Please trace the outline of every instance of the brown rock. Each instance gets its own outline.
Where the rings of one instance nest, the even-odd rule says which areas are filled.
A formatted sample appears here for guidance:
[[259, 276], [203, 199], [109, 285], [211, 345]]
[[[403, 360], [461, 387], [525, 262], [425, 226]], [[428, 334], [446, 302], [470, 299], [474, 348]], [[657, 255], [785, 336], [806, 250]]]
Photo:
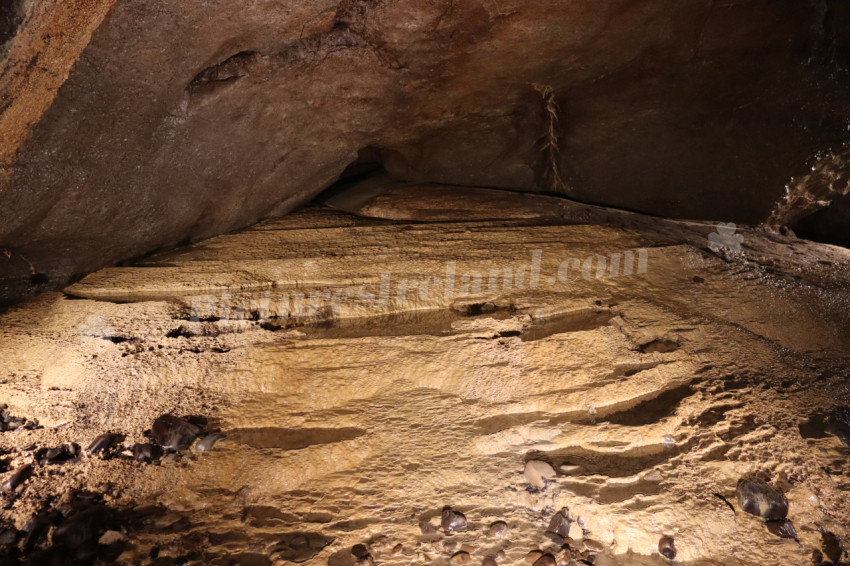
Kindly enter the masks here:
[[583, 538], [583, 543], [587, 550], [591, 552], [601, 552], [604, 548], [602, 543], [593, 539]]
[[499, 538], [503, 538], [507, 535], [508, 527], [507, 523], [503, 521], [496, 521], [489, 526], [487, 530], [487, 535]]
[[569, 536], [570, 528], [572, 522], [569, 517], [569, 511], [567, 508], [563, 508], [552, 516], [548, 527], [548, 531], [556, 534], [563, 538]]
[[659, 541], [658, 546], [658, 550], [661, 555], [668, 559], [673, 560], [677, 553], [673, 537], [667, 536], [663, 536]]
[[[742, 9], [711, 9], [711, 3], [644, 2], [625, 10], [616, 0], [598, 0], [591, 11], [584, 0], [519, 1], [507, 6], [487, 0], [383, 3], [343, 2], [336, 6], [296, 0], [284, 10], [269, 2], [213, 6], [202, 1], [76, 0], [32, 3], [32, 13], [5, 31], [0, 89], [4, 104], [0, 113], [0, 196], [0, 246], [21, 255], [4, 274], [6, 298], [31, 292], [29, 260], [56, 286], [72, 276], [151, 250], [232, 230], [303, 203], [333, 182], [360, 154], [400, 177], [419, 181], [528, 190], [567, 190], [581, 199], [668, 215], [756, 222], [766, 218], [788, 179], [807, 172], [807, 158], [820, 149], [845, 142], [842, 61], [848, 40], [846, 11], [830, 10], [830, 25], [825, 26], [819, 2], [761, 2]], [[540, 152], [551, 118], [552, 107], [562, 130], [559, 153]], [[63, 30], [62, 41], [48, 40], [56, 29]]]
[[441, 526], [446, 533], [466, 531], [467, 526], [467, 521], [462, 512], [454, 511], [451, 507], [445, 506], [441, 513]]
[[532, 566], [556, 566], [556, 562], [554, 558], [551, 554], [544, 554], [534, 562]]

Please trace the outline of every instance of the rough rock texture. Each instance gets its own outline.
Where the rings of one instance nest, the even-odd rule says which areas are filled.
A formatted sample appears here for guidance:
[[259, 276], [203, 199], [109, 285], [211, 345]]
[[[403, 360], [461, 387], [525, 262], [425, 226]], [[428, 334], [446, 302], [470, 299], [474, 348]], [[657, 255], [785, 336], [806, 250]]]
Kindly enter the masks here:
[[[599, 566], [669, 565], [659, 554], [659, 539], [674, 536], [677, 564], [806, 565], [828, 535], [847, 546], [850, 493], [849, 451], [825, 424], [834, 404], [848, 405], [850, 251], [758, 230], [742, 230], [719, 248], [710, 223], [680, 223], [585, 207], [580, 212], [603, 219], [605, 225], [578, 225], [537, 213], [545, 196], [518, 197], [511, 207], [527, 214], [498, 221], [502, 201], [488, 211], [479, 191], [459, 200], [457, 192], [396, 189], [365, 208], [396, 219], [412, 214], [414, 221], [377, 219], [312, 208], [130, 266], [100, 270], [68, 289], [67, 294], [47, 293], [0, 315], [0, 395], [15, 416], [39, 419], [45, 429], [0, 432], [0, 450], [16, 469], [33, 459], [26, 447], [88, 442], [103, 432], [121, 432], [131, 444], [163, 413], [205, 415], [228, 435], [212, 451], [154, 464], [85, 455], [80, 462], [37, 468], [2, 515], [20, 529], [44, 504], [77, 489], [104, 493], [108, 504], [146, 510], [156, 517], [128, 531], [129, 548], [117, 564], [148, 564], [154, 547], [161, 563], [338, 566], [370, 563], [426, 566], [470, 558], [469, 564], [532, 564], [549, 552], [566, 565], [573, 550]], [[762, 520], [742, 511], [735, 498], [739, 479], [760, 476], [783, 493], [800, 542], [777, 537]], [[646, 251], [644, 269], [582, 273], [572, 262]], [[328, 323], [314, 326], [294, 316], [298, 294], [317, 292], [318, 301], [307, 318]], [[379, 294], [383, 272], [391, 273], [389, 302], [369, 302], [366, 294], [322, 294], [361, 288]], [[466, 517], [463, 532], [437, 532], [444, 505]], [[528, 461], [545, 461], [556, 473], [534, 489], [525, 472]], [[552, 533], [553, 513], [561, 509], [570, 523]], [[535, 249], [540, 250], [539, 281], [531, 285]], [[431, 206], [440, 222], [424, 223], [423, 210]], [[468, 277], [476, 271], [485, 277], [479, 290]], [[455, 267], [453, 292], [447, 294], [451, 264]], [[490, 288], [489, 270], [497, 269], [496, 287]], [[567, 278], [555, 278], [566, 261]]]
[[258, 0], [240, 3], [221, 0], [58, 2], [25, 0], [4, 5], [2, 34], [17, 30], [2, 66], [0, 221], [4, 295], [16, 295], [34, 271], [56, 282], [138, 254], [243, 227], [263, 217], [286, 212], [331, 184], [361, 154], [380, 161], [392, 174], [410, 180], [531, 190], [565, 190], [576, 198], [667, 215], [755, 222], [765, 220], [790, 177], [806, 173], [816, 152], [835, 150], [847, 139], [847, 6], [840, 0], [793, 2], [713, 0], [559, 0], [545, 3], [526, 0], [385, 0]]

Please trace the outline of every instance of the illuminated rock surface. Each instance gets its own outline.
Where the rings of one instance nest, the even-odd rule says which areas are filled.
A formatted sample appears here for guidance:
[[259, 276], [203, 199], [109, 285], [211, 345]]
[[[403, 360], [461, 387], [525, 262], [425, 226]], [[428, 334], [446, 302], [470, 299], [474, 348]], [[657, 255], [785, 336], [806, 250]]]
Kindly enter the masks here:
[[[0, 13], [0, 245], [12, 258], [0, 257], [0, 304], [46, 288], [55, 290], [74, 277], [154, 251], [232, 231], [293, 209], [336, 181], [349, 165], [370, 163], [408, 181], [567, 193], [580, 200], [673, 217], [756, 223], [766, 220], [789, 186], [792, 205], [781, 218], [812, 214], [847, 191], [848, 91], [850, 84], [850, 12], [844, 0], [778, 1], [730, 0], [463, 0], [258, 0], [247, 2], [213, 0], [3, 0]], [[847, 237], [847, 206], [842, 203], [809, 231], [833, 241]]]
[[[537, 550], [536, 560], [564, 560], [561, 533], [546, 533], [556, 511], [567, 508], [563, 530], [576, 552], [598, 555], [596, 564], [667, 564], [659, 552], [661, 538], [674, 537], [677, 564], [804, 564], [829, 536], [846, 541], [850, 509], [847, 447], [826, 430], [833, 404], [847, 404], [850, 251], [759, 231], [739, 230], [741, 251], [709, 248], [713, 225], [672, 223], [584, 207], [587, 216], [618, 214], [617, 226], [576, 225], [572, 206], [551, 202], [562, 218], [527, 216], [466, 222], [413, 223], [402, 219], [410, 210], [447, 209], [459, 193], [420, 199], [414, 189], [380, 201], [392, 222], [315, 207], [126, 267], [101, 270], [61, 293], [45, 294], [1, 316], [0, 393], [14, 415], [39, 420], [44, 429], [0, 432], [0, 448], [87, 443], [103, 432], [127, 434], [126, 444], [148, 442], [142, 434], [160, 414], [204, 415], [228, 436], [200, 455], [193, 450], [158, 465], [85, 454], [80, 462], [38, 468], [3, 514], [20, 529], [46, 498], [80, 488], [106, 492], [105, 503], [118, 507], [157, 503], [155, 518], [127, 534], [132, 547], [117, 562], [142, 564], [155, 544], [161, 557], [189, 556], [194, 563], [281, 564], [429, 564], [462, 563], [517, 564]], [[766, 479], [789, 499], [789, 516], [801, 543], [772, 534], [763, 521], [736, 508], [737, 481], [754, 474]], [[595, 278], [596, 259], [584, 278], [574, 259], [626, 257], [634, 253], [633, 273]], [[300, 292], [343, 289], [339, 299], [289, 318]], [[538, 490], [527, 485], [528, 460], [546, 461], [558, 474]], [[466, 517], [467, 529], [447, 536], [439, 526], [444, 505]], [[476, 291], [462, 275], [498, 269], [497, 288]], [[31, 461], [25, 451], [7, 455], [15, 469]], [[383, 272], [390, 273], [391, 296], [381, 302]], [[453, 292], [446, 294], [447, 268], [455, 273]], [[504, 268], [511, 269], [511, 288], [505, 288]], [[422, 535], [422, 520], [438, 533]]]

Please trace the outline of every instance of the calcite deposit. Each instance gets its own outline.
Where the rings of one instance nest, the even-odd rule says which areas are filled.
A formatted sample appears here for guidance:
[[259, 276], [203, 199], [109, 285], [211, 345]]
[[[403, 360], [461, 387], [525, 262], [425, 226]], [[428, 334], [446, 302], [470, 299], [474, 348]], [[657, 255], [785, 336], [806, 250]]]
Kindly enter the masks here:
[[[850, 251], [741, 226], [718, 240], [717, 224], [674, 222], [552, 200], [547, 211], [519, 196], [505, 219], [469, 194], [465, 211], [460, 187], [444, 194], [414, 187], [378, 195], [382, 219], [316, 205], [248, 230], [90, 275], [61, 293], [47, 293], [6, 311], [0, 318], [0, 395], [13, 415], [36, 421], [41, 428], [0, 432], [0, 449], [9, 469], [3, 479], [32, 464], [31, 474], [5, 500], [4, 525], [19, 530], [38, 512], [87, 492], [99, 493], [104, 507], [127, 514], [125, 535], [115, 523], [104, 522], [100, 553], [119, 550], [118, 564], [520, 564], [670, 564], [795, 565], [842, 558], [848, 534], [848, 448], [837, 435], [836, 406], [847, 405]], [[74, 461], [43, 466], [33, 462], [33, 450], [73, 442], [83, 447], [102, 433], [126, 435], [117, 448], [150, 441], [144, 434], [162, 414], [204, 416], [208, 428], [224, 435], [209, 451], [183, 450], [146, 463], [127, 455], [84, 454]], [[746, 478], [757, 478], [787, 500], [787, 518], [798, 539], [740, 507], [735, 491]], [[338, 197], [335, 202], [375, 212], [377, 204]], [[423, 222], [427, 208], [439, 211], [440, 222]]]

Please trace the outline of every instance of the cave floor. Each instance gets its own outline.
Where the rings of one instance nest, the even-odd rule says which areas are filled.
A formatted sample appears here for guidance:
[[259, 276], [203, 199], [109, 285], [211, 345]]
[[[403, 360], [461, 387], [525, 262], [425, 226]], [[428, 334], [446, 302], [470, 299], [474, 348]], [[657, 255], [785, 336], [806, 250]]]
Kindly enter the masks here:
[[[153, 464], [87, 454], [67, 463], [35, 467], [34, 475], [4, 501], [3, 519], [21, 530], [32, 514], [83, 491], [97, 492], [110, 507], [151, 511], [127, 533], [120, 564], [356, 564], [351, 547], [364, 543], [374, 564], [480, 564], [489, 555], [499, 564], [525, 563], [548, 551], [562, 564], [574, 564], [545, 533], [554, 512], [568, 507], [577, 557], [600, 564], [669, 564], [657, 548], [661, 536], [675, 537], [676, 564], [809, 564], [826, 531], [846, 540], [850, 523], [850, 450], [823, 429], [823, 417], [836, 405], [850, 403], [850, 251], [754, 229], [726, 231], [708, 223], [680, 223], [617, 213], [618, 222], [592, 223], [613, 212], [540, 207], [502, 219], [483, 202], [464, 205], [455, 195], [403, 194], [368, 205], [372, 219], [317, 205], [236, 233], [90, 275], [62, 293], [45, 293], [0, 315], [0, 397], [12, 414], [38, 420], [43, 428], [0, 432], [0, 448], [14, 469], [32, 461], [35, 449], [73, 441], [84, 446], [108, 430], [126, 435], [126, 445], [146, 440], [142, 434], [159, 414], [204, 415], [228, 436], [207, 452], [186, 451]], [[760, 519], [742, 512], [734, 495], [739, 478], [758, 474], [786, 493], [799, 542], [771, 534]], [[419, 522], [439, 526], [441, 509], [447, 505], [467, 516], [467, 531], [423, 533]], [[547, 462], [557, 474], [539, 483], [524, 473], [529, 459]], [[486, 532], [496, 520], [509, 525], [503, 538]]]

